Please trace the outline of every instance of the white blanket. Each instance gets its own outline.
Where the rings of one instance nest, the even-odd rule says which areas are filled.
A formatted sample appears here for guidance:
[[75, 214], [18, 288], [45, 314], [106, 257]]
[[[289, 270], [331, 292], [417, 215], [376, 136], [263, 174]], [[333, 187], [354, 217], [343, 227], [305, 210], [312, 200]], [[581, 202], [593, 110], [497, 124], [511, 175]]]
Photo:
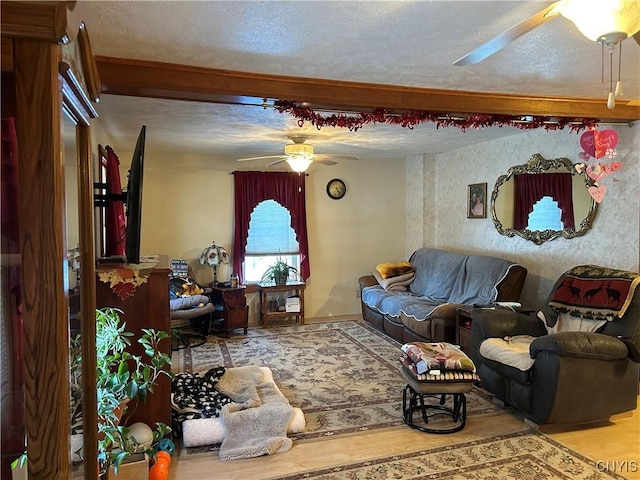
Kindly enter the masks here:
[[[186, 420], [182, 423], [183, 443], [184, 447], [199, 447], [199, 446], [220, 444], [226, 436], [226, 430], [223, 422], [221, 418], [202, 418]], [[306, 426], [306, 420], [303, 411], [297, 407], [293, 407], [293, 413], [287, 428], [287, 434], [303, 432]]]
[[228, 369], [216, 385], [217, 390], [229, 396], [235, 402], [223, 406], [221, 417], [226, 433], [225, 437], [220, 447], [219, 456], [220, 460], [231, 460], [285, 452], [291, 448], [292, 442], [287, 436], [287, 428], [293, 415], [293, 408], [282, 394], [273, 381], [264, 381], [267, 374], [262, 367], [247, 366]]

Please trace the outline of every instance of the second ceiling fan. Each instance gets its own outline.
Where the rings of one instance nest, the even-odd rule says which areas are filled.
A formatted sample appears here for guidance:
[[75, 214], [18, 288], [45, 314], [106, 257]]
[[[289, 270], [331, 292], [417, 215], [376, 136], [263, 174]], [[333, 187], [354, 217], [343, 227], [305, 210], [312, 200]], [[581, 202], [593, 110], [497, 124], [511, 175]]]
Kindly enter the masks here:
[[287, 135], [292, 143], [285, 145], [284, 154], [252, 157], [238, 159], [239, 162], [266, 160], [275, 160], [265, 165], [269, 167], [277, 165], [283, 162], [287, 162], [292, 169], [297, 172], [304, 172], [313, 163], [318, 163], [331, 166], [336, 164], [341, 160], [358, 160], [358, 157], [345, 155], [319, 154], [314, 153], [314, 148], [312, 144], [305, 143], [310, 137], [306, 135]]
[[574, 23], [583, 35], [591, 40], [611, 48], [632, 35], [640, 45], [640, 6], [638, 0], [558, 0], [539, 12], [514, 26], [455, 61], [454, 65], [462, 66], [478, 63], [497, 52], [521, 36], [550, 20], [561, 15]]

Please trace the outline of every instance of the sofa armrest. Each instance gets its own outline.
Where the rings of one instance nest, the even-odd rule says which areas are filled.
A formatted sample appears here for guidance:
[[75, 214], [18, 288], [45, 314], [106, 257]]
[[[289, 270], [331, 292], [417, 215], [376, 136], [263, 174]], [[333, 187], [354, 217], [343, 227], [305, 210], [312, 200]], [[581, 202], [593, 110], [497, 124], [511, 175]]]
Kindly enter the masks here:
[[524, 335], [539, 336], [548, 334], [542, 322], [537, 318], [524, 314], [504, 309], [477, 309], [472, 311], [471, 315], [472, 321], [472, 332], [476, 332], [481, 339], [492, 338], [504, 338], [505, 336]]
[[598, 333], [588, 332], [560, 332], [560, 333], [545, 335], [535, 339], [530, 346], [530, 354], [533, 359], [541, 352], [548, 352], [554, 355], [561, 356], [601, 360], [618, 360], [626, 358], [628, 354], [628, 349], [623, 341], [612, 336]]
[[496, 286], [497, 292], [496, 301], [504, 301], [519, 302], [521, 294], [526, 278], [528, 272], [525, 267], [516, 264], [511, 266], [508, 273], [502, 281]]
[[378, 285], [378, 283], [376, 279], [373, 275], [363, 275], [365, 276], [361, 276], [358, 280], [359, 286], [361, 290], [366, 287]]

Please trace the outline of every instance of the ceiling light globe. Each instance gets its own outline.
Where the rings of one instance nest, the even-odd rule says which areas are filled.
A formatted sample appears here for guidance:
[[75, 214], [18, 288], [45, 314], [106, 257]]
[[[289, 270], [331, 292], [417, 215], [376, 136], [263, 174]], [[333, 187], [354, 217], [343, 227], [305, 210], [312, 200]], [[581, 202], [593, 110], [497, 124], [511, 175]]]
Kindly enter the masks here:
[[295, 155], [285, 159], [293, 171], [300, 173], [305, 172], [308, 168], [312, 162], [312, 159], [307, 156], [301, 155]]
[[603, 43], [607, 45], [614, 45], [631, 36], [640, 30], [640, 6], [638, 0], [563, 0], [557, 10], [566, 18], [573, 22], [583, 35], [593, 41]]

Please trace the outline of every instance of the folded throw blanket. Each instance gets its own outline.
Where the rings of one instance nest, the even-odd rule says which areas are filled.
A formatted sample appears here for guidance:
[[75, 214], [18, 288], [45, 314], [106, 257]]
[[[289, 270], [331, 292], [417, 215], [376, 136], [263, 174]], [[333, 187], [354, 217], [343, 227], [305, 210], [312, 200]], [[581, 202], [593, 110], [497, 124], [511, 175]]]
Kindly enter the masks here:
[[406, 291], [408, 286], [415, 278], [415, 272], [411, 272], [404, 274], [387, 278], [383, 278], [380, 273], [375, 269], [372, 273], [375, 278], [380, 286], [386, 290], [395, 291]]
[[419, 342], [411, 342], [403, 345], [400, 349], [414, 362], [418, 374], [437, 371], [448, 370], [461, 370], [475, 372], [475, 366], [473, 362], [464, 352], [454, 345], [444, 342], [433, 343]]

